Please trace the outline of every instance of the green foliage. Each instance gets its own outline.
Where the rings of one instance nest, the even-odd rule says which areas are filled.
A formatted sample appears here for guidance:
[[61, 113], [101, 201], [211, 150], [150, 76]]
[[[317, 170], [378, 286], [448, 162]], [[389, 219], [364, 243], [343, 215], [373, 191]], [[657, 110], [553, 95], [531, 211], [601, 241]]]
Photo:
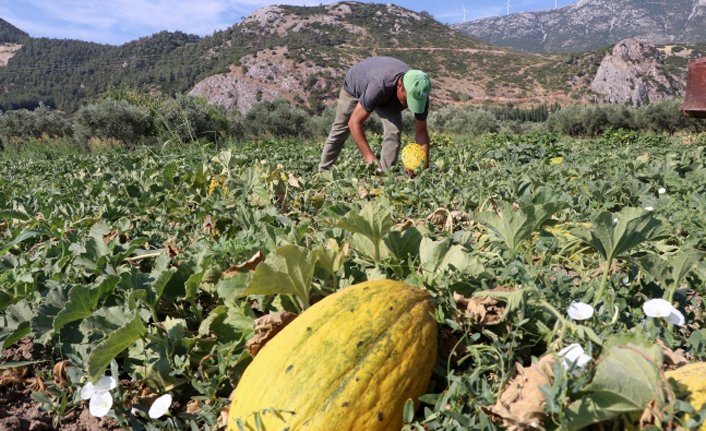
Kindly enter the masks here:
[[[574, 431], [582, 429], [589, 425], [611, 419], [622, 414], [641, 414], [650, 407], [660, 411], [665, 405], [665, 387], [661, 384], [659, 366], [662, 362], [662, 353], [659, 346], [651, 344], [647, 345], [643, 340], [621, 340], [626, 343], [615, 344], [608, 348], [599, 360], [599, 364], [596, 369], [594, 378], [590, 384], [583, 388], [585, 395], [570, 405], [567, 412], [569, 423], [569, 430]], [[615, 343], [614, 339], [609, 339], [607, 343]]]
[[629, 108], [622, 106], [607, 105], [603, 106], [593, 105], [594, 106], [569, 105], [552, 113], [547, 120], [547, 130], [556, 133], [561, 133], [573, 136], [598, 136], [604, 133], [608, 129], [633, 129], [633, 114]]
[[76, 114], [74, 119], [75, 127], [75, 138], [81, 145], [87, 145], [91, 137], [103, 140], [113, 139], [129, 146], [134, 146], [143, 138], [151, 123], [149, 113], [125, 101], [115, 101], [110, 99], [95, 104], [83, 107]]
[[[420, 410], [405, 410], [406, 430], [496, 429], [491, 411], [519, 369], [576, 342], [591, 359], [584, 368], [565, 369], [557, 357], [553, 378], [540, 391], [548, 398], [538, 417], [543, 428], [567, 429], [575, 415], [585, 424], [604, 419], [610, 428], [638, 424], [634, 412], [666, 385], [646, 374], [656, 362], [623, 347], [629, 346], [651, 357], [654, 348], [639, 339], [658, 340], [699, 360], [706, 359], [702, 314], [706, 274], [700, 252], [706, 245], [703, 188], [706, 178], [703, 140], [687, 146], [670, 137], [613, 128], [596, 139], [574, 139], [544, 131], [525, 135], [487, 134], [477, 137], [432, 135], [431, 167], [412, 180], [397, 166], [375, 176], [353, 146], [345, 146], [333, 170], [317, 172], [322, 142], [264, 139], [210, 143], [71, 153], [2, 154], [0, 161], [0, 341], [5, 349], [25, 336], [47, 346], [49, 362], [71, 359], [71, 380], [34, 396], [53, 418], [86, 405], [77, 395], [82, 385], [107, 373], [120, 380], [111, 414], [123, 429], [213, 430], [220, 412], [251, 358], [245, 343], [255, 335], [255, 318], [271, 313], [302, 310], [316, 298], [373, 278], [399, 280], [424, 289], [435, 299], [434, 314], [445, 344]], [[138, 396], [147, 387], [153, 393], [170, 393], [179, 405], [197, 401], [201, 410], [192, 414], [177, 409], [163, 419], [148, 419]], [[642, 307], [647, 299], [666, 296], [677, 287], [691, 289], [693, 294], [671, 296], [688, 324], [681, 327], [645, 316]], [[566, 312], [571, 303], [590, 301], [603, 292], [591, 318], [575, 322]], [[683, 422], [684, 405], [661, 409], [665, 421]], [[623, 382], [633, 382], [639, 393], [615, 390]]]
[[22, 43], [29, 39], [29, 34], [17, 28], [3, 19], [0, 18], [0, 43]]
[[308, 127], [309, 114], [301, 108], [294, 107], [287, 101], [283, 99], [277, 99], [273, 101], [265, 101], [255, 104], [252, 108], [245, 116], [246, 132], [252, 136], [271, 136], [280, 138], [285, 137], [309, 137], [311, 132]]
[[428, 119], [429, 127], [433, 130], [437, 130], [446, 133], [477, 135], [485, 133], [494, 133], [498, 131], [498, 124], [493, 114], [488, 111], [468, 106], [461, 108], [456, 108], [449, 106], [431, 112]]
[[226, 129], [225, 110], [217, 105], [210, 105], [203, 99], [180, 95], [174, 99], [170, 99], [159, 107], [155, 115], [154, 125], [159, 134], [167, 137], [172, 141], [182, 143], [189, 143], [201, 139], [214, 143], [220, 135], [221, 131]]
[[294, 245], [286, 245], [274, 251], [262, 264], [258, 265], [250, 284], [240, 296], [254, 295], [290, 294], [295, 297], [300, 311], [306, 310], [309, 306], [309, 294], [316, 264], [318, 257], [318, 250], [312, 252]]
[[637, 109], [635, 117], [639, 129], [651, 131], [659, 133], [663, 131], [672, 134], [679, 130], [684, 130], [699, 126], [696, 119], [684, 116], [679, 109], [683, 103], [683, 99], [679, 98], [673, 98], [661, 100], [644, 105]]
[[568, 202], [554, 198], [547, 201], [529, 205], [522, 205], [516, 211], [510, 203], [502, 201], [498, 203], [500, 213], [488, 212], [484, 212], [477, 215], [476, 220], [480, 223], [488, 227], [502, 240], [510, 251], [517, 253], [522, 244], [533, 232], [537, 230], [553, 215], [569, 206]]
[[26, 139], [29, 138], [56, 138], [72, 136], [73, 132], [72, 123], [58, 112], [44, 105], [41, 105], [32, 111], [24, 109], [7, 111], [4, 113], [0, 113], [0, 138], [9, 142], [14, 138]]

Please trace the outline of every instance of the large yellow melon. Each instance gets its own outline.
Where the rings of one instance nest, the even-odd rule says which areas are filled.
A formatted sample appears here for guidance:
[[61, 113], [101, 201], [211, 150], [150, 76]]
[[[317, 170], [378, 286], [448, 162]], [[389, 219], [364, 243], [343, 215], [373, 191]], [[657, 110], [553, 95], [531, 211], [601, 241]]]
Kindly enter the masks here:
[[228, 431], [238, 431], [238, 419], [247, 430], [256, 430], [256, 412], [266, 431], [391, 431], [400, 429], [403, 422], [403, 409], [407, 399], [414, 399], [425, 393], [437, 355], [437, 325], [431, 314], [435, 308], [432, 298], [424, 291], [396, 281], [378, 280], [352, 286], [327, 297], [306, 311], [266, 344], [246, 370], [234, 393], [229, 415]]
[[[676, 381], [676, 397], [683, 398], [692, 405], [697, 412], [706, 408], [706, 362], [698, 362], [683, 366], [675, 370], [667, 371], [665, 374], [668, 379]], [[706, 431], [706, 422], [698, 428], [698, 431]]]

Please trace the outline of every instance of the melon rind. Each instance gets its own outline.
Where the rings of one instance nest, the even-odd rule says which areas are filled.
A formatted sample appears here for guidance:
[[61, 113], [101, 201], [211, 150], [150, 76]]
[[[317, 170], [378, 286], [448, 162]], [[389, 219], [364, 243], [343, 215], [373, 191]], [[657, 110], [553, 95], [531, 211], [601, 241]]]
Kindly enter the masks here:
[[[235, 391], [229, 414], [228, 431], [238, 431], [237, 418], [241, 419], [247, 429], [255, 430], [254, 412], [260, 412], [262, 423], [268, 431], [341, 430], [387, 431], [401, 428], [405, 402], [410, 398], [415, 400], [426, 391], [437, 353], [437, 325], [432, 316], [434, 308], [432, 298], [425, 292], [401, 282], [386, 280], [376, 280], [349, 287], [318, 302], [286, 327], [263, 348], [246, 370]], [[282, 420], [268, 411], [268, 407], [279, 411]]]

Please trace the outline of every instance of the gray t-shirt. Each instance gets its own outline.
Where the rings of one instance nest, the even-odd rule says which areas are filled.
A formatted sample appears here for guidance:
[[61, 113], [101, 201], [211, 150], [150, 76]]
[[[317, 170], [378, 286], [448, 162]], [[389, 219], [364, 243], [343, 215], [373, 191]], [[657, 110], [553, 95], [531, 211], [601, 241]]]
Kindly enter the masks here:
[[[395, 111], [401, 111], [405, 110], [396, 95], [397, 81], [402, 76], [411, 68], [400, 60], [390, 57], [371, 57], [352, 66], [345, 76], [343, 87], [345, 91], [357, 98], [364, 109], [368, 112], [372, 112], [376, 109]], [[426, 120], [428, 114], [429, 100], [427, 99], [425, 110], [422, 114], [415, 114], [416, 119], [422, 121]]]

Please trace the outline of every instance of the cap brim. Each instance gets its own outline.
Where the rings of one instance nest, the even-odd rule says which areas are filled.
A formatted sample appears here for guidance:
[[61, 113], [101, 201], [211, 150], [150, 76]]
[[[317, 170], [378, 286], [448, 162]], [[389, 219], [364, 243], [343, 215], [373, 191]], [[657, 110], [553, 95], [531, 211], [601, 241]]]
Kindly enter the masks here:
[[424, 112], [426, 104], [426, 99], [416, 99], [409, 96], [408, 94], [407, 99], [408, 107], [413, 113], [417, 114], [421, 114]]

